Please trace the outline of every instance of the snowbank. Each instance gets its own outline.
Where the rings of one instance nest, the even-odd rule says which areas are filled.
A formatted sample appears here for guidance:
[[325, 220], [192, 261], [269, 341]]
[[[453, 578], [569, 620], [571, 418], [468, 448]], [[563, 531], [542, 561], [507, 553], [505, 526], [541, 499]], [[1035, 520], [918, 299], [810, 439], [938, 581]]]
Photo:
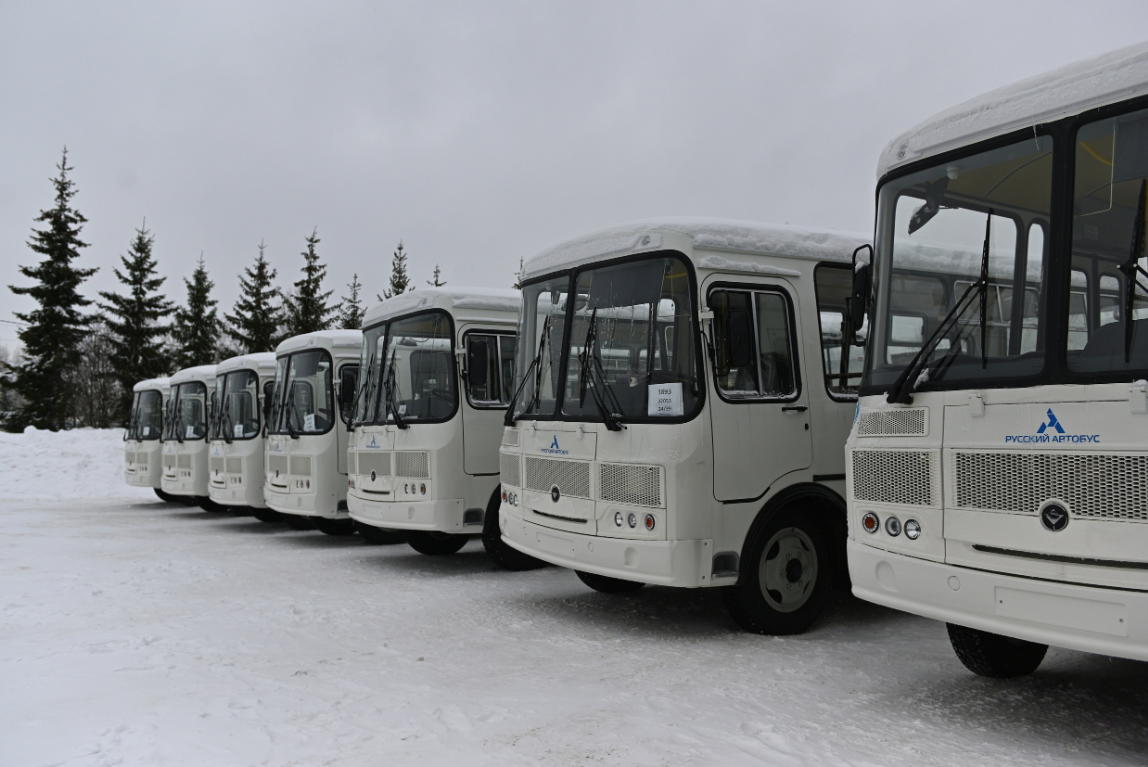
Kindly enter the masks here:
[[24, 434], [0, 433], [0, 484], [2, 495], [7, 500], [45, 500], [131, 498], [155, 498], [151, 489], [128, 486], [124, 480], [123, 430], [117, 429], [77, 429], [59, 432], [42, 431], [29, 427]]

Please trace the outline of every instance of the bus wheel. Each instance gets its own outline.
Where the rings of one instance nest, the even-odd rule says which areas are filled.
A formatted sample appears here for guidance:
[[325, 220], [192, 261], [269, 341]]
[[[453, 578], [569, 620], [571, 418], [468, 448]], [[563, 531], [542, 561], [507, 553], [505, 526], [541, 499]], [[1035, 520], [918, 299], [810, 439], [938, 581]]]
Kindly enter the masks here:
[[228, 510], [228, 508], [211, 500], [210, 497], [205, 496], [201, 497], [197, 497], [196, 501], [200, 508], [209, 512], [223, 512]]
[[421, 531], [408, 531], [407, 536], [407, 542], [413, 549], [422, 554], [435, 556], [453, 554], [457, 552], [470, 540], [468, 535]]
[[281, 515], [289, 526], [296, 530], [310, 530], [315, 528], [311, 518], [307, 516], [286, 513]]
[[495, 563], [506, 570], [515, 571], [525, 571], [544, 567], [547, 563], [517, 550], [502, 540], [499, 517], [500, 499], [500, 492], [496, 491], [489, 504], [485, 513], [482, 536], [482, 543], [487, 553]]
[[360, 522], [356, 520], [354, 522], [354, 528], [367, 543], [373, 545], [388, 545], [406, 542], [407, 538], [405, 531], [382, 528]]
[[807, 630], [819, 615], [833, 579], [832, 559], [821, 528], [813, 516], [791, 507], [774, 514], [755, 533], [742, 560], [738, 583], [723, 590], [727, 609], [737, 624], [747, 631], [768, 635], [798, 634]]
[[258, 520], [266, 523], [283, 522], [283, 515], [269, 508], [252, 508], [252, 515]]
[[641, 582], [624, 580], [581, 571], [575, 571], [578, 578], [586, 585], [592, 589], [601, 593], [613, 594], [628, 593], [634, 592], [642, 588], [645, 584]]
[[169, 503], [183, 503], [181, 496], [175, 496], [164, 491], [160, 488], [154, 488], [155, 494], [163, 501]]
[[325, 534], [333, 536], [348, 536], [355, 534], [355, 529], [353, 521], [349, 519], [331, 519], [319, 517], [315, 517], [312, 522], [317, 529]]
[[1045, 656], [1048, 646], [949, 623], [947, 627], [951, 644], [957, 656], [967, 669], [981, 676], [996, 678], [1007, 678], [1028, 675], [1035, 671]]

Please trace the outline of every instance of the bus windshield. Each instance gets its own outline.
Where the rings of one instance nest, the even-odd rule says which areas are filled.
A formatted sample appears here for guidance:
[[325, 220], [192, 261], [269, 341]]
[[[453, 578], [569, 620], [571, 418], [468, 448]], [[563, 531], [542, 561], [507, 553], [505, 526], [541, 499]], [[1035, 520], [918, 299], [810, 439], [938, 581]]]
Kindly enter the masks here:
[[207, 388], [203, 382], [191, 381], [173, 387], [171, 397], [172, 416], [167, 424], [165, 439], [181, 441], [203, 439], [207, 434]]
[[272, 418], [271, 433], [296, 435], [305, 434], [324, 434], [332, 428], [336, 416], [333, 389], [331, 356], [324, 350], [312, 350], [281, 357], [277, 362], [277, 375], [275, 391], [276, 405]]
[[127, 434], [127, 439], [140, 440], [158, 440], [161, 435], [163, 420], [161, 392], [156, 390], [147, 390], [134, 393], [131, 417]]
[[943, 163], [889, 181], [880, 189], [873, 275], [876, 300], [862, 389], [865, 394], [885, 393], [909, 365], [914, 365], [909, 389], [954, 382], [1035, 376], [1045, 368], [1047, 260], [1053, 161], [1053, 139], [1038, 135], [1020, 142]]
[[222, 393], [219, 399], [219, 406], [212, 422], [211, 439], [249, 439], [258, 436], [260, 428], [258, 406], [258, 375], [252, 370], [237, 370], [218, 377], [217, 391]]

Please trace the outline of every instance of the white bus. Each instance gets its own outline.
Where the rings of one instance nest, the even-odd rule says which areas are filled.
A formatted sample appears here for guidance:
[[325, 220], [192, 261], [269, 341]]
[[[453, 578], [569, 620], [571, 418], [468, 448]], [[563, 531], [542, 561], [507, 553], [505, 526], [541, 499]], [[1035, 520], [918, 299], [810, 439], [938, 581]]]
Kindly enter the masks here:
[[264, 501], [269, 508], [284, 515], [287, 522], [298, 529], [316, 528], [330, 535], [354, 534], [353, 523], [347, 512], [347, 453], [349, 409], [336, 400], [336, 393], [344, 390], [343, 380], [348, 380], [352, 391], [357, 377], [362, 334], [359, 330], [327, 330], [295, 336], [280, 343], [276, 350], [275, 384], [267, 414], [267, 425]]
[[237, 356], [220, 363], [216, 368], [216, 401], [210, 424], [209, 467], [209, 496], [215, 503], [231, 507], [249, 508], [255, 516], [263, 521], [275, 521], [280, 518], [277, 512], [268, 509], [263, 496], [264, 474], [264, 442], [263, 403], [270, 399], [274, 384], [276, 357], [274, 353], [255, 353]]
[[868, 315], [867, 357], [856, 420], [847, 449], [850, 518], [849, 563], [854, 593], [873, 602], [944, 621], [956, 654], [973, 673], [1000, 678], [1035, 671], [1050, 645], [1148, 661], [1148, 274], [1145, 270], [1145, 208], [1148, 189], [1148, 44], [1141, 44], [1017, 83], [945, 111], [891, 142], [880, 159], [873, 265], [858, 264], [852, 326]]
[[207, 436], [211, 404], [214, 398], [216, 382], [214, 364], [181, 369], [168, 380], [171, 390], [164, 430], [161, 488], [168, 495], [189, 497], [206, 511], [217, 511], [220, 507], [209, 498], [208, 486]]
[[512, 392], [517, 317], [521, 298], [518, 291], [474, 288], [420, 289], [391, 298], [369, 310], [364, 320], [362, 367], [349, 460], [351, 475], [347, 504], [361, 535], [379, 540], [394, 540], [394, 530], [403, 531], [409, 544], [420, 553], [435, 555], [456, 553], [473, 534], [482, 534], [487, 551], [496, 562], [511, 569], [524, 569], [542, 564], [504, 544], [499, 533], [499, 449], [505, 412]]
[[861, 235], [744, 222], [671, 219], [621, 226], [560, 245], [525, 262], [516, 390], [501, 449], [503, 539], [525, 553], [575, 570], [588, 587], [605, 592], [631, 591], [646, 583], [682, 587], [723, 587], [731, 616], [748, 631], [777, 634], [802, 632], [816, 619], [835, 574], [845, 574], [844, 447], [855, 405], [854, 383], [861, 367], [858, 352], [838, 360], [843, 309], [851, 287], [851, 254], [866, 241]]
[[133, 400], [129, 423], [124, 433], [125, 451], [125, 482], [133, 486], [153, 488], [159, 498], [165, 501], [172, 502], [181, 500], [162, 490], [161, 443], [165, 410], [167, 406], [170, 392], [169, 378], [162, 377], [138, 382], [133, 388]]

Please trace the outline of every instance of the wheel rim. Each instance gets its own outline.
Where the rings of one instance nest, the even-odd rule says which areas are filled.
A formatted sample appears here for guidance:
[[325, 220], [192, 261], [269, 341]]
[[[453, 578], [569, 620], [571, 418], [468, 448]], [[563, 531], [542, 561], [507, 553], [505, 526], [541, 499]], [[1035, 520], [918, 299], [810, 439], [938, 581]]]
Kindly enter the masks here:
[[816, 586], [818, 573], [818, 559], [814, 545], [808, 534], [799, 528], [789, 527], [777, 531], [770, 539], [759, 562], [758, 579], [762, 595], [771, 608], [779, 612], [788, 613], [798, 610], [807, 603]]

